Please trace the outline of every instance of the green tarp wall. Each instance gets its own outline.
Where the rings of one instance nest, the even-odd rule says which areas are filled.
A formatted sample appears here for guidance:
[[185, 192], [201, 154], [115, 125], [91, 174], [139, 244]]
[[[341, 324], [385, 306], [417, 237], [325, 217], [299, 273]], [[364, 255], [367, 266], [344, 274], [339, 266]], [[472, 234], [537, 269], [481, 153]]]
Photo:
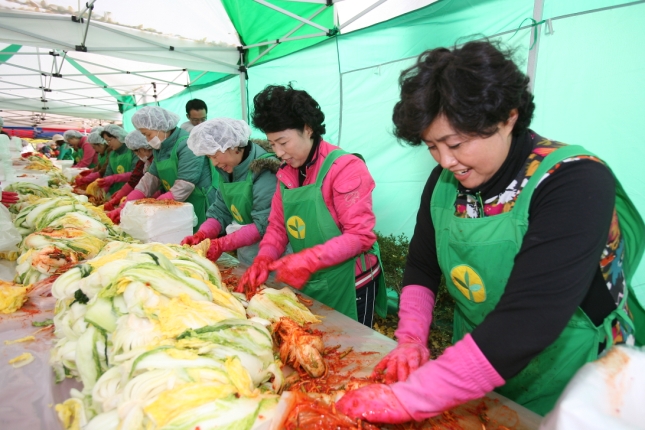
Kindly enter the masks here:
[[[311, 93], [325, 111], [327, 131], [324, 139], [364, 156], [377, 185], [374, 195], [374, 208], [377, 218], [377, 231], [412, 236], [421, 191], [435, 163], [425, 149], [402, 146], [392, 136], [391, 111], [398, 98], [398, 78], [401, 71], [413, 64], [417, 55], [429, 48], [448, 46], [484, 36], [499, 39], [516, 48], [518, 64], [534, 77], [533, 84], [537, 108], [531, 128], [544, 136], [573, 144], [581, 144], [608, 162], [640, 211], [645, 215], [645, 143], [642, 134], [643, 113], [642, 102], [645, 98], [645, 57], [640, 54], [645, 44], [645, 1], [627, 2], [604, 0], [530, 1], [524, 0], [442, 0], [427, 7], [366, 29], [335, 37], [303, 50], [250, 68], [247, 86], [249, 104], [252, 109], [252, 97], [268, 84], [292, 84]], [[209, 105], [209, 118], [220, 116], [241, 118], [239, 78], [233, 77], [210, 87], [184, 93], [159, 104], [184, 116], [184, 103], [191, 98], [202, 98]], [[636, 285], [645, 284], [645, 264], [641, 265], [634, 279]], [[534, 31], [530, 18], [537, 22], [538, 42], [532, 45], [531, 36]], [[124, 113], [124, 124], [129, 128], [132, 110]], [[256, 131], [254, 137], [264, 137]]]

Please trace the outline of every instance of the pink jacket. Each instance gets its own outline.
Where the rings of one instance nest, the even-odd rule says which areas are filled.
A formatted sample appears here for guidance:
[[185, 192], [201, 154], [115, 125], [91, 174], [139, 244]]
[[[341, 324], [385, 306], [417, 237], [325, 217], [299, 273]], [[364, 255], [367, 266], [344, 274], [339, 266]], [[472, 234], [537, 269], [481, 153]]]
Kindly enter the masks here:
[[[375, 216], [372, 210], [372, 192], [375, 187], [375, 183], [364, 162], [355, 156], [349, 155], [338, 158], [333, 164], [323, 182], [322, 189], [323, 198], [334, 220], [342, 233], [339, 237], [361, 245], [357, 254], [368, 251], [377, 239], [374, 232]], [[276, 175], [278, 182], [272, 201], [268, 227], [260, 245], [258, 256], [262, 255], [277, 260], [283, 253], [288, 243], [288, 236], [285, 228], [284, 215], [280, 190], [280, 182], [290, 189], [299, 187], [298, 170], [284, 163]], [[303, 185], [308, 185], [314, 183], [325, 158], [331, 151], [340, 148], [322, 140], [306, 172], [307, 175]], [[333, 247], [344, 246], [343, 241], [335, 238], [322, 245], [332, 247], [329, 252], [333, 252]], [[378, 260], [374, 255], [368, 255], [366, 259], [367, 268], [378, 267]], [[361, 259], [357, 257], [355, 275], [363, 274]]]
[[89, 167], [91, 164], [98, 165], [98, 156], [96, 152], [91, 145], [92, 144], [87, 143], [87, 139], [84, 135], [81, 139], [81, 143], [80, 147], [83, 151], [83, 158], [75, 165], [72, 167]]

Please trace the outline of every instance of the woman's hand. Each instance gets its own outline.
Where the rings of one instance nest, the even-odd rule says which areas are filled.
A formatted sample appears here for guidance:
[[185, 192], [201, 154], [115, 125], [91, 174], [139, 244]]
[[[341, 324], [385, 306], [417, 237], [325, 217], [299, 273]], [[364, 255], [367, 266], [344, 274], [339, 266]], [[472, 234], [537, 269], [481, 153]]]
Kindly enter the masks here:
[[274, 261], [270, 257], [262, 256], [257, 256], [254, 260], [253, 264], [250, 266], [240, 279], [237, 287], [235, 291], [240, 293], [244, 292], [249, 299], [254, 295], [258, 287], [268, 279], [269, 271], [269, 265]]
[[107, 216], [111, 219], [114, 224], [119, 224], [120, 222], [120, 215], [122, 208], [119, 208], [115, 209], [106, 213]]
[[359, 418], [373, 423], [396, 424], [403, 423], [413, 420], [389, 386], [382, 384], [372, 384], [359, 389], [347, 392], [335, 405], [337, 410], [353, 418]]
[[210, 260], [214, 262], [216, 262], [220, 257], [224, 251], [221, 239], [214, 239], [212, 240], [211, 241], [210, 246], [206, 254], [206, 257]]
[[98, 179], [98, 185], [103, 188], [108, 188], [114, 184], [115, 182], [116, 184], [116, 179], [113, 175]]
[[207, 238], [206, 234], [202, 231], [197, 231], [194, 235], [185, 237], [181, 242], [181, 245], [188, 245], [192, 246], [197, 245]]
[[276, 279], [289, 285], [297, 289], [301, 289], [309, 280], [311, 276], [319, 267], [319, 263], [320, 259], [318, 255], [320, 248], [308, 248], [296, 253], [287, 255], [270, 264], [269, 271], [276, 271]]
[[386, 384], [391, 384], [400, 381], [404, 381], [408, 378], [409, 374], [413, 372], [428, 361], [430, 353], [429, 349], [425, 345], [415, 342], [403, 342], [398, 344], [396, 348], [383, 358], [376, 366], [371, 376], [374, 380], [379, 380], [383, 373], [385, 374], [384, 380]]

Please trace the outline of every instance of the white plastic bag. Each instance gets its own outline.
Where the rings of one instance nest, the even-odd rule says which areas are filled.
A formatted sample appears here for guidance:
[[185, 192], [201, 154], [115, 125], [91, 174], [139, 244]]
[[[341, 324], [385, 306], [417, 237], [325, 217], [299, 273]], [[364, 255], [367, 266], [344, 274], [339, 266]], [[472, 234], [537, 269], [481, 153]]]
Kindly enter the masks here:
[[5, 206], [0, 204], [0, 252], [9, 252], [18, 250], [17, 246], [22, 239], [22, 237], [14, 225], [12, 221], [10, 212]]
[[121, 213], [121, 229], [133, 237], [145, 243], [155, 242], [179, 244], [185, 237], [193, 235], [193, 228], [197, 223], [192, 204], [184, 202], [180, 205], [165, 206], [161, 205], [137, 204], [128, 201]]
[[614, 430], [645, 429], [645, 350], [623, 346], [618, 346], [613, 348], [603, 357], [582, 367], [571, 380], [558, 400], [555, 407], [542, 421], [540, 430], [578, 430], [609, 429]]

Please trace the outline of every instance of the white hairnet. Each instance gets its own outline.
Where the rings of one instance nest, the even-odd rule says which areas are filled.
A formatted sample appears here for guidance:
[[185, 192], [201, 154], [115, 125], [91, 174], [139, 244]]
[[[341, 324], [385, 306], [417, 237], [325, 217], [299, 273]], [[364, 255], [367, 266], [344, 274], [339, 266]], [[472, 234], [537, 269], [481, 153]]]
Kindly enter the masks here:
[[127, 132], [121, 127], [113, 124], [109, 124], [104, 127], [102, 132], [100, 133], [107, 133], [114, 137], [121, 142], [124, 143]]
[[137, 130], [135, 130], [129, 133], [128, 133], [125, 139], [125, 143], [128, 148], [133, 151], [140, 149], [153, 149], [148, 143], [146, 137], [142, 133]]
[[179, 121], [179, 116], [174, 113], [157, 106], [148, 106], [140, 109], [132, 116], [132, 123], [136, 129], [146, 129], [160, 131], [166, 131], [173, 130], [177, 125]]
[[65, 131], [63, 136], [65, 141], [69, 141], [69, 139], [78, 138], [76, 139], [80, 139], [84, 136], [78, 131], [74, 130], [69, 130]]
[[87, 142], [91, 144], [101, 144], [105, 145], [107, 143], [106, 142], [102, 137], [100, 133], [100, 131], [94, 131], [89, 134], [87, 138]]
[[218, 118], [206, 121], [194, 127], [187, 141], [187, 145], [196, 156], [208, 155], [212, 155], [219, 151], [223, 152], [230, 148], [243, 147], [247, 145], [251, 132], [249, 125], [245, 121], [229, 118]]

